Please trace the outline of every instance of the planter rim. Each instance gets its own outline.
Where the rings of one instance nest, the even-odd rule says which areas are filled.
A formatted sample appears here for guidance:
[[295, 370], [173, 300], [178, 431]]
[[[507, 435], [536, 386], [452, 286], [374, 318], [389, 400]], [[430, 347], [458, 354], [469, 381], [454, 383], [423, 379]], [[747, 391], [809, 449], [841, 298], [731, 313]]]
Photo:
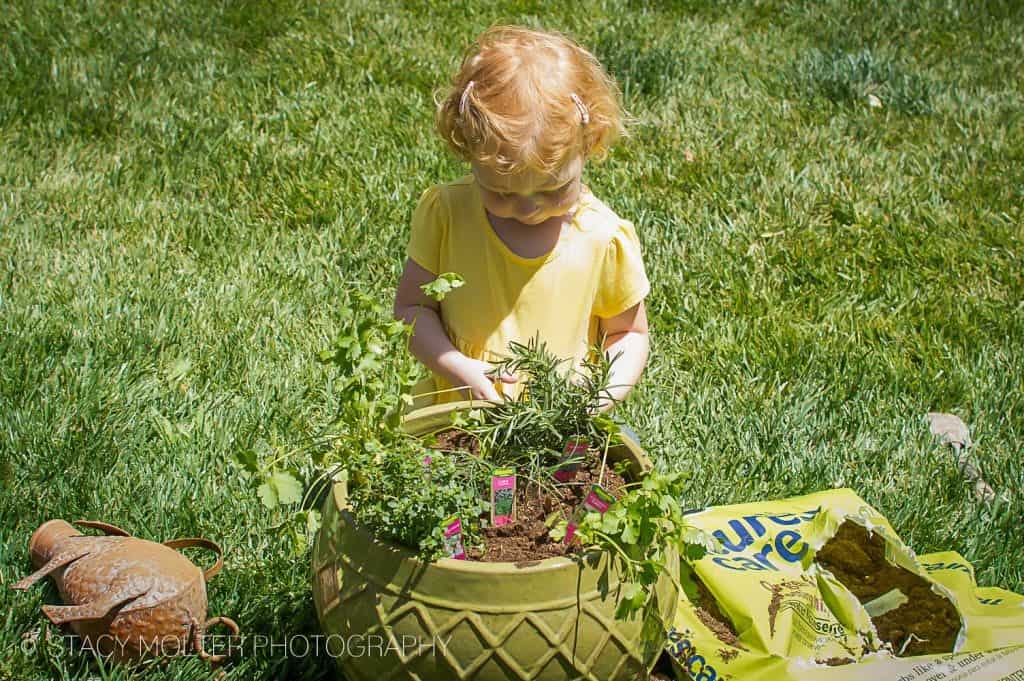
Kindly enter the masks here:
[[[595, 549], [587, 549], [570, 557], [560, 556], [521, 562], [490, 562], [441, 558], [429, 563], [422, 561], [414, 551], [391, 541], [380, 539], [357, 521], [346, 505], [343, 509], [339, 505], [338, 510], [352, 529], [363, 535], [364, 539], [382, 548], [402, 554], [405, 561], [409, 561], [419, 569], [431, 568], [454, 572], [500, 575], [519, 575], [558, 571], [605, 558], [608, 552]], [[407, 426], [417, 421], [435, 418], [448, 413], [464, 409], [491, 407], [492, 403], [481, 400], [467, 400], [432, 405], [408, 412], [403, 418], [403, 425]], [[650, 468], [650, 463], [638, 447], [628, 447], [639, 465], [646, 470]], [[330, 494], [326, 502], [337, 504], [334, 494]]]

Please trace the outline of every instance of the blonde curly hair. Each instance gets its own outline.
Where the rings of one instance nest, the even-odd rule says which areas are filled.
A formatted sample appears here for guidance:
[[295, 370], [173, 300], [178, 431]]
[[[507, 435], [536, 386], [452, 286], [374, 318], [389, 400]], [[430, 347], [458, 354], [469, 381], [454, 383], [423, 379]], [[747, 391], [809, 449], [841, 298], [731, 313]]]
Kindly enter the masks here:
[[456, 155], [510, 175], [528, 169], [551, 172], [579, 152], [586, 159], [601, 160], [619, 137], [626, 134], [620, 89], [591, 53], [567, 37], [556, 32], [543, 32], [516, 26], [495, 26], [484, 32], [468, 50], [448, 89], [437, 93], [436, 129]]

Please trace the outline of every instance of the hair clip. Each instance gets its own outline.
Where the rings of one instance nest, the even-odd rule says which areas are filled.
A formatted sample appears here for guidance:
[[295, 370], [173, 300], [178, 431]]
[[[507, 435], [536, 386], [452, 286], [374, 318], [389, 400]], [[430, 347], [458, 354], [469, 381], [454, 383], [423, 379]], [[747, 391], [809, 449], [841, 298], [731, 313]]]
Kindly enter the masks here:
[[578, 109], [581, 117], [582, 124], [586, 126], [589, 122], [589, 111], [581, 99], [576, 93], [571, 93], [570, 96]]
[[460, 117], [465, 115], [467, 105], [468, 97], [475, 83], [476, 82], [471, 80], [466, 86], [460, 98], [459, 107], [459, 113]]

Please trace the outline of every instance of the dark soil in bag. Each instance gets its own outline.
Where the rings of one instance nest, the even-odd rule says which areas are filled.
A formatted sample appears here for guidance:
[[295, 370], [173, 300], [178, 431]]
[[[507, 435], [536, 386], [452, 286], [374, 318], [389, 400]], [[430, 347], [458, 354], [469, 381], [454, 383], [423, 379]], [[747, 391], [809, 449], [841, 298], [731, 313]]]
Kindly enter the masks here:
[[742, 650], [748, 650], [740, 641], [736, 630], [732, 622], [721, 610], [715, 598], [701, 579], [694, 574], [693, 579], [697, 588], [697, 596], [693, 603], [697, 617], [704, 625], [708, 627], [721, 642]]
[[961, 623], [957, 610], [949, 599], [933, 591], [929, 581], [901, 567], [893, 565], [886, 560], [884, 539], [878, 534], [869, 535], [867, 529], [847, 520], [838, 529], [835, 535], [818, 551], [815, 560], [829, 571], [865, 605], [897, 588], [909, 600], [895, 609], [871, 618], [880, 638], [890, 644], [898, 656], [911, 656], [952, 652]]

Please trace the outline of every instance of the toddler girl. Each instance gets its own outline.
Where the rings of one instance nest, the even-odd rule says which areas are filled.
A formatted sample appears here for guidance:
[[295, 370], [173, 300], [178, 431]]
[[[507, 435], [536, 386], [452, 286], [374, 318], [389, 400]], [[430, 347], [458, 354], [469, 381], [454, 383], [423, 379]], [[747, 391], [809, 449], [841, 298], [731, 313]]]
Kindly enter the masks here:
[[[597, 198], [580, 181], [586, 160], [602, 158], [623, 130], [619, 91], [592, 54], [564, 36], [516, 27], [495, 27], [485, 32], [466, 56], [449, 92], [437, 107], [437, 128], [453, 151], [471, 164], [471, 174], [449, 183], [433, 186], [423, 193], [413, 215], [406, 261], [396, 295], [395, 316], [414, 325], [411, 352], [433, 372], [433, 380], [419, 386], [417, 405], [471, 398], [496, 401], [518, 390], [516, 376], [495, 374], [492, 362], [501, 361], [511, 340], [524, 343], [537, 335], [554, 355], [579, 363], [599, 340], [614, 361], [611, 381], [614, 400], [621, 400], [637, 381], [649, 356], [648, 329], [643, 301], [649, 290], [635, 229]], [[437, 303], [419, 288], [446, 272], [457, 272], [466, 282]]]

